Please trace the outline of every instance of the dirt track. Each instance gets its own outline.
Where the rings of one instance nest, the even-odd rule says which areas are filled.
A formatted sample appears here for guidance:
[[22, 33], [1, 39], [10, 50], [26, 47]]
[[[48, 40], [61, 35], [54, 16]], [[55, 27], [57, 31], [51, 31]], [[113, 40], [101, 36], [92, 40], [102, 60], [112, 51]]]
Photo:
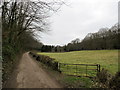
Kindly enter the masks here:
[[14, 72], [12, 76], [8, 82], [6, 83], [5, 88], [62, 88], [60, 84], [55, 80], [53, 79], [55, 78], [50, 77], [47, 72], [46, 72], [41, 68], [39, 66], [34, 60], [32, 60], [28, 53], [24, 53], [26, 54], [23, 54], [22, 59], [21, 59], [18, 67]]

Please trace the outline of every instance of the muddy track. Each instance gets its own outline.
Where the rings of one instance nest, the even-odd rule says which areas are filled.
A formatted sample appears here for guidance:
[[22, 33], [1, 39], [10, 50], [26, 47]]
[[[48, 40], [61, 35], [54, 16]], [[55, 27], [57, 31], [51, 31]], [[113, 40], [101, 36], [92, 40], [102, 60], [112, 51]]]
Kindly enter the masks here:
[[60, 84], [55, 80], [53, 79], [55, 78], [50, 77], [48, 73], [41, 68], [29, 55], [28, 52], [24, 54], [23, 55], [17, 68], [14, 72], [9, 81], [6, 83], [5, 88], [62, 88]]

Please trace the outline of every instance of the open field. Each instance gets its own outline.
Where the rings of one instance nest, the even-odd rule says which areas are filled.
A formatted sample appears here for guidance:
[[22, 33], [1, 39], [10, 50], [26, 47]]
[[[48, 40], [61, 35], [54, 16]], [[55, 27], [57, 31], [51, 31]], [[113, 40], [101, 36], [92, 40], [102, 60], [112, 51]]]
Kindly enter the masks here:
[[39, 54], [46, 55], [56, 59], [56, 61], [60, 62], [61, 63], [77, 64], [100, 64], [101, 66], [101, 68], [103, 68], [107, 69], [110, 73], [115, 74], [116, 71], [117, 73], [118, 69], [118, 50], [86, 50], [84, 51], [75, 51], [71, 52], [55, 53], [42, 53], [40, 52], [36, 54]]

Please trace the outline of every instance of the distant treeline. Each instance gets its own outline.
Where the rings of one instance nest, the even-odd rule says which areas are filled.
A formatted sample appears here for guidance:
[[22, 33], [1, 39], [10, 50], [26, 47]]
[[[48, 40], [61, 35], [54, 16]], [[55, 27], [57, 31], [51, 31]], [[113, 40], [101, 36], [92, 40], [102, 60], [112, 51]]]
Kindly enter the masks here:
[[81, 41], [80, 42], [79, 38], [76, 39], [72, 41], [66, 45], [62, 46], [55, 46], [47, 45], [43, 45], [41, 49], [42, 52], [67, 52], [72, 51], [87, 50], [96, 50], [111, 49], [118, 49], [120, 48], [119, 45], [120, 45], [119, 42], [119, 35], [118, 31], [119, 32], [118, 28], [118, 24], [115, 24], [115, 25], [110, 28], [111, 29], [107, 28], [101, 28], [98, 32], [94, 33], [88, 33], [85, 38]]

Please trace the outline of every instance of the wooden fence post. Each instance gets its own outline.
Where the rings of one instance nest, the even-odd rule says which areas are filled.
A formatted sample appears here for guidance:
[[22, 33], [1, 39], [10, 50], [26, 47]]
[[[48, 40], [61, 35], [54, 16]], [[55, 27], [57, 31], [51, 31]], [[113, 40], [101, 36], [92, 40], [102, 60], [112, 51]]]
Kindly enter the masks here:
[[99, 73], [100, 71], [100, 64], [99, 66]]
[[100, 66], [101, 65], [97, 64], [97, 72], [100, 72]]
[[[68, 64], [66, 64], [67, 66], [67, 71], [69, 71], [68, 68]], [[70, 72], [69, 73], [70, 75]]]
[[87, 64], [86, 66], [86, 77], [87, 75]]
[[60, 63], [58, 63], [58, 70], [60, 70]]
[[76, 76], [77, 74], [77, 64], [76, 66]]
[[58, 71], [61, 73], [60, 67], [61, 63], [58, 63]]
[[97, 63], [97, 74], [99, 71], [99, 65]]

